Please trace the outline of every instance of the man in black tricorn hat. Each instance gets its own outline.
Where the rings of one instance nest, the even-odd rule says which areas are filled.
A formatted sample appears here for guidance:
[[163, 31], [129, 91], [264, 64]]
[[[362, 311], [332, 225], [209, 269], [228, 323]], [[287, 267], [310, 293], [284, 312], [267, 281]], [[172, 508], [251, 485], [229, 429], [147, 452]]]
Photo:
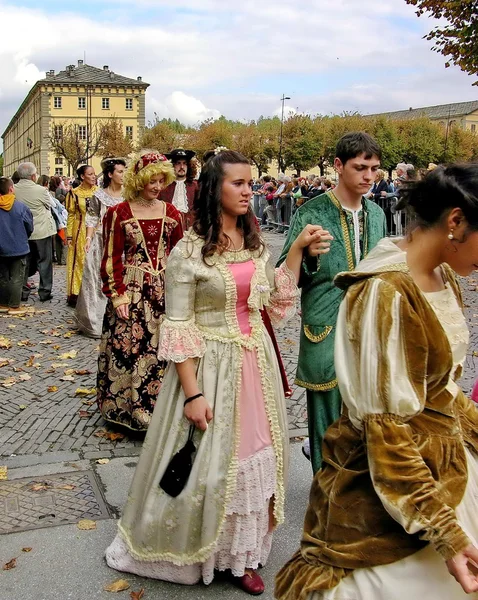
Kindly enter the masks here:
[[194, 199], [198, 191], [198, 183], [195, 179], [196, 171], [195, 161], [191, 161], [195, 156], [195, 152], [191, 150], [186, 150], [182, 148], [178, 148], [165, 155], [173, 164], [176, 177], [176, 181], [171, 184], [160, 193], [159, 199], [172, 203], [179, 211], [182, 215], [183, 219], [183, 227], [185, 231], [191, 226], [194, 219], [193, 212]]

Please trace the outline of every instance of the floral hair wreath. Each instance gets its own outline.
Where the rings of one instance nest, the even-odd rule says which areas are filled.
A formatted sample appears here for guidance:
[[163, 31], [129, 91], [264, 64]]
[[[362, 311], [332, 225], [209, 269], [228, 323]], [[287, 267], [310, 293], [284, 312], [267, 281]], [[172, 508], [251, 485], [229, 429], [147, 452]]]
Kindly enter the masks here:
[[161, 162], [166, 162], [168, 159], [163, 154], [155, 153], [148, 153], [142, 156], [141, 156], [139, 160], [135, 163], [134, 169], [134, 173], [137, 174], [141, 170], [150, 164], [155, 164]]
[[227, 151], [228, 151], [228, 148], [224, 146], [219, 146], [215, 148], [213, 152], [216, 157], [220, 152]]

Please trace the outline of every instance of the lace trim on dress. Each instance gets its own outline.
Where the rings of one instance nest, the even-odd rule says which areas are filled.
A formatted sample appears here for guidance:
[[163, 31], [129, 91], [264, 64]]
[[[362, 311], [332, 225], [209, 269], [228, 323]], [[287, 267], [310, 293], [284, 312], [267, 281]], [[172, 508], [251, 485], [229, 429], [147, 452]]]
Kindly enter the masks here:
[[158, 351], [158, 359], [170, 361], [175, 363], [179, 363], [183, 362], [189, 358], [199, 358], [203, 357], [206, 351], [206, 341], [197, 327], [194, 319], [178, 322], [165, 319], [161, 325], [160, 336]]
[[277, 326], [283, 324], [293, 317], [296, 311], [296, 305], [299, 294], [295, 275], [287, 266], [284, 261], [280, 267], [275, 270], [275, 289], [271, 296], [270, 303], [267, 310], [273, 325]]
[[205, 584], [210, 584], [214, 577], [214, 570], [225, 570], [230, 569], [235, 576], [241, 577], [247, 568], [256, 569], [259, 564], [266, 564], [271, 549], [272, 533], [269, 529], [269, 501], [275, 493], [276, 476], [274, 449], [270, 446], [239, 462], [236, 488], [226, 511], [226, 517], [214, 551], [204, 563], [180, 566], [167, 561], [152, 561], [135, 559], [128, 551], [128, 547], [118, 535], [105, 553], [109, 567], [139, 575], [184, 584], [195, 584], [202, 578]]

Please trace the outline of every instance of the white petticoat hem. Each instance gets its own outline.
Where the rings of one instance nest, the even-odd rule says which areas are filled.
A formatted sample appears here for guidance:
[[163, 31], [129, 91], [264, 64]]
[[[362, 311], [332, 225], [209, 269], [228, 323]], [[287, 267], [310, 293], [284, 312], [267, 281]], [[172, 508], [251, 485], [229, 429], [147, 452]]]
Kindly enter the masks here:
[[272, 534], [269, 530], [269, 510], [270, 500], [274, 495], [276, 484], [276, 470], [274, 447], [270, 446], [239, 462], [236, 491], [226, 512], [226, 519], [214, 552], [206, 562], [185, 566], [179, 566], [167, 561], [140, 561], [131, 556], [124, 541], [118, 534], [106, 551], [106, 561], [109, 566], [119, 571], [132, 573], [142, 576], [189, 585], [197, 584], [202, 578], [207, 586], [214, 579], [214, 570], [230, 570], [234, 576], [242, 576], [246, 569], [256, 569], [258, 565], [266, 563], [270, 552], [272, 541]]

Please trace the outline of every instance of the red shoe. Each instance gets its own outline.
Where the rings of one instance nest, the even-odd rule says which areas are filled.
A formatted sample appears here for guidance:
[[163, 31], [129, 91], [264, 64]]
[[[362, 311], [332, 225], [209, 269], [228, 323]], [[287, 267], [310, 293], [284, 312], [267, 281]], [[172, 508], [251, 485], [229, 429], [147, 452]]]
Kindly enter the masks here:
[[255, 571], [250, 570], [241, 577], [234, 577], [234, 582], [235, 580], [237, 586], [247, 593], [251, 595], [259, 595], [263, 593], [265, 589], [265, 586], [263, 581], [259, 574]]

